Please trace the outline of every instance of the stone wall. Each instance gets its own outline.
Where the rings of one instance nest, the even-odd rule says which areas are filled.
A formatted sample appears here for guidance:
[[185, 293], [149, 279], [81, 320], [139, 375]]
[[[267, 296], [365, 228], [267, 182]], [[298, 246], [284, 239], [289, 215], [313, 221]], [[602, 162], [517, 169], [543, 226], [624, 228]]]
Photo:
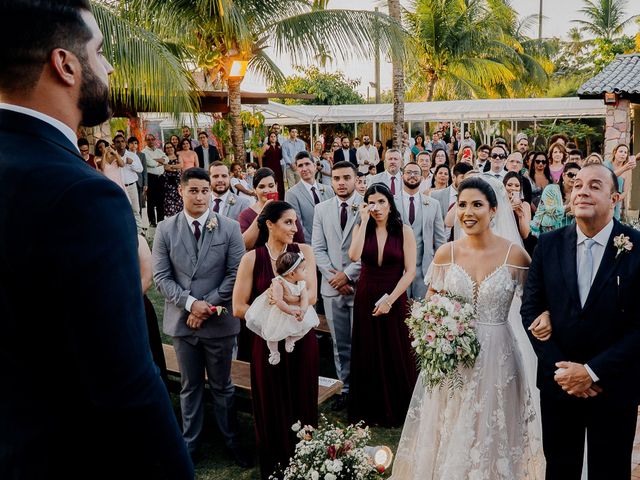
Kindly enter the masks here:
[[621, 143], [630, 144], [630, 101], [627, 99], [620, 99], [617, 105], [606, 105], [606, 121], [604, 159], [610, 159], [614, 148]]

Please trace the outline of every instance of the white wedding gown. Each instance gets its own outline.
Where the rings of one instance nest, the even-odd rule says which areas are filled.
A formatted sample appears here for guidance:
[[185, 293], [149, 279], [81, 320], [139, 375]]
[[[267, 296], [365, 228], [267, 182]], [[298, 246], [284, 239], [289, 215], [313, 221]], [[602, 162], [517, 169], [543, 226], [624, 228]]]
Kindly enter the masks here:
[[520, 350], [508, 318], [514, 294], [521, 295], [527, 269], [509, 265], [505, 262], [478, 284], [454, 261], [452, 249], [451, 263], [441, 265], [431, 264], [426, 280], [435, 290], [448, 292], [472, 300], [476, 308], [477, 324], [476, 330], [481, 349], [473, 368], [462, 370], [464, 386], [452, 394], [447, 389], [427, 391], [419, 378], [413, 394], [393, 467], [392, 478], [398, 480], [510, 480], [543, 479], [545, 464], [541, 441], [541, 426], [527, 380]]

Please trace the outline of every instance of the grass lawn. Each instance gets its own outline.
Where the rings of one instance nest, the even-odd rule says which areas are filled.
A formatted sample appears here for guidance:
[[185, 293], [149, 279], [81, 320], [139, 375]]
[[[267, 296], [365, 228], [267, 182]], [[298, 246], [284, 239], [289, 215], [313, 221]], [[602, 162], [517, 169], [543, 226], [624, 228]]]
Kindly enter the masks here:
[[[233, 480], [260, 479], [255, 444], [253, 419], [249, 398], [241, 392], [237, 392], [236, 401], [241, 439], [244, 447], [253, 455], [256, 462], [256, 467], [250, 470], [246, 470], [239, 468], [225, 456], [223, 440], [218, 432], [210, 403], [206, 409], [202, 445], [203, 460], [196, 466], [196, 478], [200, 480]], [[320, 374], [327, 377], [336, 378], [330, 337], [322, 334], [319, 338], [320, 352]], [[395, 452], [400, 435], [401, 429], [372, 428], [372, 445], [387, 445]], [[347, 420], [346, 411], [336, 413], [331, 411], [331, 400], [320, 406], [320, 414], [324, 414], [330, 421], [346, 425]], [[159, 320], [161, 333], [161, 326], [164, 300], [153, 286], [148, 292], [148, 296], [154, 305]], [[180, 413], [179, 400], [176, 389], [171, 395], [176, 414], [179, 419]], [[162, 334], [163, 342], [171, 344], [171, 338]]]

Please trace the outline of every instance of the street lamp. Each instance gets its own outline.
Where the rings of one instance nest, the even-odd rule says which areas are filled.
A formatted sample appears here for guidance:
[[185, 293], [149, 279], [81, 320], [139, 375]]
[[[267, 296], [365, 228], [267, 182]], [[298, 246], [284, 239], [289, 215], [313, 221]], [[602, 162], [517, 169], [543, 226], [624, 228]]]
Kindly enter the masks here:
[[230, 79], [242, 80], [245, 75], [248, 63], [248, 61], [242, 60], [233, 60], [231, 66], [230, 71], [228, 77]]

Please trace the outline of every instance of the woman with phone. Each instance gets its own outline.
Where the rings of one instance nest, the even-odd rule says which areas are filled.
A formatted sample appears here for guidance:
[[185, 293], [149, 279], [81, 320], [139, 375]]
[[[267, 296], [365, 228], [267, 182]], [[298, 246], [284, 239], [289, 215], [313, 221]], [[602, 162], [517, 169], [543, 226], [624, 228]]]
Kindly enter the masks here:
[[349, 419], [354, 422], [363, 420], [368, 424], [394, 428], [403, 424], [417, 377], [416, 364], [412, 351], [408, 329], [404, 321], [409, 315], [406, 291], [416, 275], [416, 244], [412, 228], [403, 223], [390, 190], [385, 184], [377, 183], [369, 187], [359, 208], [360, 224], [354, 227], [349, 256], [352, 261], [361, 260], [362, 267], [354, 300], [353, 328], [349, 400]]
[[[253, 179], [253, 186], [257, 201], [251, 206], [241, 212], [238, 218], [246, 249], [250, 250], [263, 245], [258, 241], [259, 233], [258, 223], [257, 220], [259, 215], [267, 204], [280, 199], [279, 194], [279, 184], [276, 179], [274, 171], [266, 166], [257, 170]], [[304, 234], [299, 219], [296, 219], [295, 224], [297, 230], [294, 236], [294, 241], [298, 243], [305, 243]]]
[[524, 198], [523, 188], [528, 180], [518, 173], [510, 170], [504, 177], [503, 182], [509, 198], [513, 210], [519, 233], [523, 241], [525, 249], [531, 256], [537, 242], [537, 238], [531, 234], [530, 222], [532, 217], [530, 204]]

